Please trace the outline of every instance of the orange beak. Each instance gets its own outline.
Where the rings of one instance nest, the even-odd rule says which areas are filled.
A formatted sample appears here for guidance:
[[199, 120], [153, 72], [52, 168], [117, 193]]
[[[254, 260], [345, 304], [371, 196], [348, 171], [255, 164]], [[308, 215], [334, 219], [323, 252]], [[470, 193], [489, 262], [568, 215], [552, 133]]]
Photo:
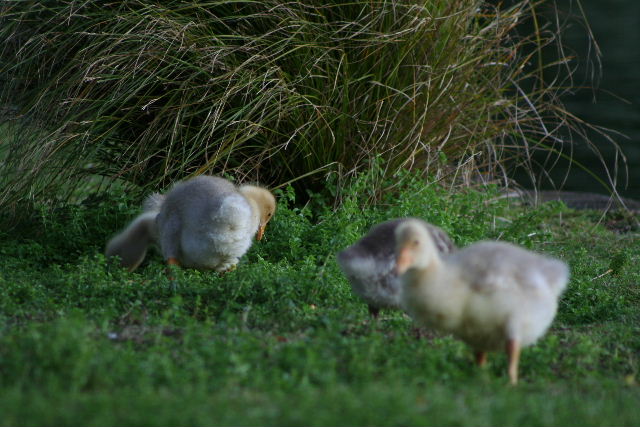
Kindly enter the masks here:
[[401, 249], [396, 259], [396, 274], [400, 275], [404, 274], [409, 268], [413, 262], [413, 257], [408, 247], [406, 247]]
[[266, 224], [262, 225], [260, 225], [258, 231], [257, 230], [256, 240], [260, 241], [262, 239], [266, 226]]

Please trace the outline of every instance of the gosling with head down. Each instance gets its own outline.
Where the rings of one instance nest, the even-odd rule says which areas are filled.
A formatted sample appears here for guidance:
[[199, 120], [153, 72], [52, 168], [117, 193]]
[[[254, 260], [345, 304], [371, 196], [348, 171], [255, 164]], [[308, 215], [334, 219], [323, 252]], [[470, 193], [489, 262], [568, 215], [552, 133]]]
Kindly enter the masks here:
[[167, 264], [222, 272], [232, 270], [250, 247], [254, 236], [258, 241], [262, 238], [267, 224], [276, 211], [275, 197], [266, 189], [251, 185], [237, 187], [226, 179], [210, 176], [198, 177], [177, 183], [166, 195], [153, 194], [145, 204], [145, 211], [132, 222], [123, 232], [116, 236], [107, 244], [106, 256], [120, 256], [122, 265], [132, 271], [143, 261], [148, 245], [153, 242], [157, 243]]
[[401, 302], [408, 314], [418, 323], [437, 330], [450, 333], [470, 345], [476, 352], [476, 362], [482, 366], [486, 361], [486, 352], [505, 349], [509, 360], [508, 372], [511, 384], [516, 384], [518, 380], [518, 366], [521, 348], [534, 344], [546, 331], [553, 320], [557, 310], [558, 300], [568, 281], [569, 271], [567, 265], [560, 260], [540, 255], [511, 244], [500, 242], [480, 242], [447, 255], [440, 255], [429, 232], [421, 222], [409, 221], [396, 228], [396, 248], [397, 266], [402, 282]]

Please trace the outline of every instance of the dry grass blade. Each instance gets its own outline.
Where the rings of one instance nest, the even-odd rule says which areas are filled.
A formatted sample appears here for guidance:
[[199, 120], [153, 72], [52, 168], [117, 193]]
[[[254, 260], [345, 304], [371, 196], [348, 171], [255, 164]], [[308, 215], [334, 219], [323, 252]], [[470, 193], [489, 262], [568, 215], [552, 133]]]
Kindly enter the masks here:
[[242, 1], [200, 2], [135, 0], [124, 3], [4, 1], [0, 7], [0, 81], [4, 81], [0, 103], [16, 105], [20, 112], [15, 140], [4, 145], [0, 170], [0, 206], [12, 206], [27, 199], [50, 200], [65, 199], [93, 176], [124, 180], [140, 190], [156, 189], [174, 180], [202, 173], [230, 174], [275, 185], [286, 181], [305, 188], [322, 187], [327, 172], [341, 173], [341, 183], [377, 156], [383, 157], [388, 175], [402, 168], [417, 168], [437, 177], [456, 176], [466, 183], [486, 173], [504, 175], [506, 160], [527, 158], [534, 149], [562, 143], [556, 134], [574, 121], [561, 107], [559, 97], [564, 80], [556, 85], [541, 84], [542, 63], [532, 69], [526, 64], [555, 39], [555, 32], [536, 26], [535, 34], [523, 38], [517, 35], [518, 24], [537, 12], [538, 2], [523, 1], [502, 11], [477, 0], [463, 0], [319, 2]]

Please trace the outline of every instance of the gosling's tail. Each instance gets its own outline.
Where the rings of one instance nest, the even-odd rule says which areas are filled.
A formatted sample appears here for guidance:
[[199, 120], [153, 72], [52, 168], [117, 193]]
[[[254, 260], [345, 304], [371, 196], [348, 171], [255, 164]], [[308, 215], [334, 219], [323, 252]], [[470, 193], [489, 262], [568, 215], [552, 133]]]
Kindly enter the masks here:
[[566, 287], [569, 279], [570, 272], [567, 264], [557, 259], [549, 259], [546, 266], [544, 273], [552, 290], [557, 297], [562, 294]]
[[147, 197], [143, 203], [143, 210], [146, 212], [150, 212], [152, 211], [159, 212], [161, 207], [165, 200], [165, 196], [159, 193], [153, 193]]
[[111, 239], [106, 246], [105, 255], [108, 257], [119, 256], [121, 260], [121, 266], [126, 268], [130, 271], [135, 270], [140, 264], [144, 260], [148, 246], [151, 244], [155, 237], [155, 221], [165, 197], [155, 192], [147, 198], [143, 205], [145, 212], [134, 219], [126, 229]]

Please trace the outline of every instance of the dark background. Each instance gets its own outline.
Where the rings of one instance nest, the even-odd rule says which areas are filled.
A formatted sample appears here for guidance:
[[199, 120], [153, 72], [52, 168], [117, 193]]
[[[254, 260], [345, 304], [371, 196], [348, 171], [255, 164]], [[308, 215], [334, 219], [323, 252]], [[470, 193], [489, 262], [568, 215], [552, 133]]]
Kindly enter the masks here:
[[[618, 176], [618, 190], [622, 196], [640, 199], [640, 0], [580, 0], [595, 40], [601, 50], [600, 65], [597, 60], [594, 45], [590, 43], [587, 28], [578, 18], [570, 19], [564, 30], [564, 45], [577, 56], [572, 65], [577, 66], [574, 76], [574, 84], [586, 86], [573, 94], [563, 98], [565, 108], [585, 121], [618, 132], [610, 134], [627, 158], [628, 180], [622, 166]], [[563, 187], [564, 190], [596, 192], [606, 194], [607, 190], [592, 177], [575, 166], [564, 162], [550, 173], [556, 184], [547, 181], [540, 184], [543, 190], [558, 187], [570, 166], [570, 173]], [[607, 176], [599, 158], [578, 138], [574, 158], [607, 182]], [[589, 132], [589, 137], [597, 146], [612, 171], [614, 164], [614, 148], [604, 137], [594, 132]], [[577, 0], [558, 0], [556, 4], [563, 18], [580, 15]], [[525, 187], [531, 187], [531, 180], [522, 172], [514, 178]]]

